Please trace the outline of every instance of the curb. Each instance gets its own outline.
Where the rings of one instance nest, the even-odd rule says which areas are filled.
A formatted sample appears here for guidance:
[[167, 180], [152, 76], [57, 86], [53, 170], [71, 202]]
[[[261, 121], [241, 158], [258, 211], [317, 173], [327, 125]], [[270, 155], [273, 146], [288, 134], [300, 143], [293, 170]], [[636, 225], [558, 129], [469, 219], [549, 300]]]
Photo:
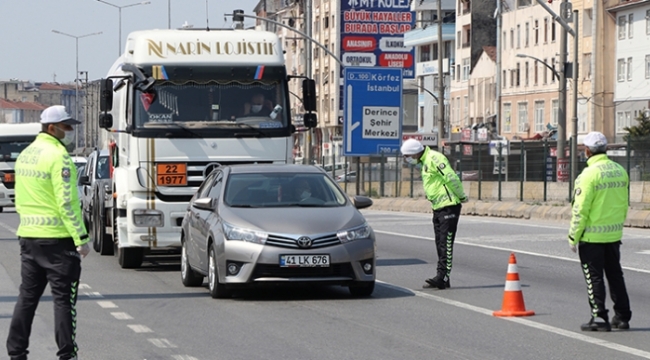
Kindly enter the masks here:
[[[567, 222], [571, 221], [571, 208], [569, 204], [559, 205], [549, 205], [537, 203], [533, 204], [528, 204], [524, 202], [500, 201], [489, 202], [483, 201], [469, 201], [463, 205], [461, 213], [463, 215], [511, 218], [535, 220], [543, 220]], [[373, 198], [373, 205], [368, 209], [375, 210], [422, 213], [432, 213], [429, 203], [423, 198], [414, 199], [410, 198]], [[624, 226], [634, 228], [650, 228], [650, 211], [646, 210], [630, 209], [626, 220]]]

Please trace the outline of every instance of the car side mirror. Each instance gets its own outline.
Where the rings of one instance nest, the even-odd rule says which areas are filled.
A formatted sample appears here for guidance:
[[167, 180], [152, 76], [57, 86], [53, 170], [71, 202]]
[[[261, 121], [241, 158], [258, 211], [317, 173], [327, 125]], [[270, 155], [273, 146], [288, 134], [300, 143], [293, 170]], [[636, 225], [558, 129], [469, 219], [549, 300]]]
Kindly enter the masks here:
[[85, 175], [82, 175], [79, 181], [81, 185], [87, 185], [87, 186], [91, 185], [90, 181], [89, 176]]
[[202, 198], [195, 200], [192, 204], [193, 207], [201, 210], [214, 211], [214, 199], [210, 198]]
[[362, 209], [367, 208], [373, 205], [373, 201], [369, 197], [363, 196], [354, 196], [353, 200], [352, 201], [354, 205], [357, 209]]

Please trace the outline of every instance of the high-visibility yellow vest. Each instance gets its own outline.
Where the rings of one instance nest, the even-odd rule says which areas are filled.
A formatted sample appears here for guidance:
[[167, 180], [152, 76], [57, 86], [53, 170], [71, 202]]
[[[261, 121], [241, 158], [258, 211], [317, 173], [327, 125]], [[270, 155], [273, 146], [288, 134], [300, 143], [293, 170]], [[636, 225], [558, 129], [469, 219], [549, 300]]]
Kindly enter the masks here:
[[425, 193], [427, 198], [431, 203], [432, 208], [434, 211], [442, 208], [459, 204], [466, 198], [462, 184], [458, 176], [451, 166], [446, 156], [427, 147], [420, 159], [422, 163], [422, 177]]
[[16, 160], [15, 169], [15, 200], [16, 210], [20, 217], [20, 223], [17, 233], [19, 237], [56, 239], [65, 238], [72, 238], [77, 246], [81, 245], [89, 241], [88, 235], [83, 222], [76, 184], [77, 175], [75, 166], [62, 143], [52, 135], [42, 132], [36, 138], [28, 147], [24, 149]]
[[626, 170], [619, 164], [611, 160], [604, 154], [599, 154], [590, 157], [587, 161], [587, 166], [577, 178], [575, 182], [574, 198], [572, 204], [572, 218], [568, 237], [570, 243], [575, 245], [579, 241], [595, 243], [602, 243], [615, 242], [621, 240], [624, 226], [629, 206], [629, 198], [628, 194], [629, 180]]

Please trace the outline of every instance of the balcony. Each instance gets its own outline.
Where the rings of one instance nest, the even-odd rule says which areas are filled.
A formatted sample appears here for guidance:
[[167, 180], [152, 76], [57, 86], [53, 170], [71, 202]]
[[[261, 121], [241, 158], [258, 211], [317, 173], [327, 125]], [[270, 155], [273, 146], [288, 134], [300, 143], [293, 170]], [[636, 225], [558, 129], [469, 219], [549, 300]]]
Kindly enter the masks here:
[[[414, 29], [404, 33], [404, 46], [416, 46], [434, 43], [438, 43], [438, 28], [437, 24], [422, 29], [420, 28]], [[442, 35], [443, 41], [455, 41], [455, 30], [456, 24], [442, 24]]]

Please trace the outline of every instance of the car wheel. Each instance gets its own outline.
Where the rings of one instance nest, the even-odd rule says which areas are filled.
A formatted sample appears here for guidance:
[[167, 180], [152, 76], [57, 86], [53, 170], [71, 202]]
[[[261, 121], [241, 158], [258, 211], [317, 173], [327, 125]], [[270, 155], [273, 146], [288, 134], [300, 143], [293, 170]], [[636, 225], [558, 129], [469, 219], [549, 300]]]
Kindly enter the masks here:
[[209, 255], [209, 261], [208, 278], [210, 294], [213, 298], [225, 298], [230, 297], [230, 292], [226, 289], [225, 285], [220, 283], [219, 281], [217, 265], [216, 253], [213, 246], [211, 244]]
[[0, 213], [3, 212], [3, 207], [0, 207]]
[[96, 252], [100, 252], [101, 248], [100, 250], [99, 240], [96, 233], [95, 227], [93, 224], [92, 226], [90, 221], [85, 219], [84, 222], [85, 222], [86, 228], [89, 234], [92, 238], [92, 242], [93, 248]]
[[182, 283], [187, 287], [194, 287], [199, 286], [203, 284], [204, 276], [202, 276], [197, 273], [191, 268], [187, 254], [187, 242], [182, 240], [181, 259], [181, 273]]
[[354, 285], [349, 286], [349, 290], [352, 296], [357, 297], [369, 297], [373, 293], [375, 285], [375, 281], [371, 281], [369, 282], [360, 282]]
[[143, 261], [143, 248], [139, 247], [123, 248], [118, 248], [118, 262], [121, 267], [125, 269], [130, 268], [139, 268]]

